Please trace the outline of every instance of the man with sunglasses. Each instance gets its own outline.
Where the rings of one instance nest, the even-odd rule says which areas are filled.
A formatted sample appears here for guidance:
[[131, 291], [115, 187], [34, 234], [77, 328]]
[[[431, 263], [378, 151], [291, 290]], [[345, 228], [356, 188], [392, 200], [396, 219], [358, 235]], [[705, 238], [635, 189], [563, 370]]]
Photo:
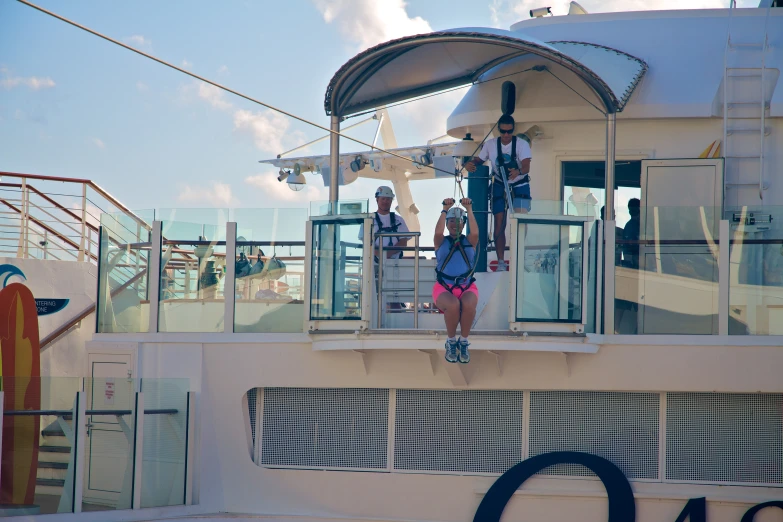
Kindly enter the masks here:
[[507, 172], [515, 212], [527, 213], [531, 208], [530, 178], [529, 174], [532, 155], [529, 144], [524, 139], [514, 136], [515, 122], [512, 116], [503, 114], [498, 121], [497, 127], [500, 135], [496, 140], [487, 140], [478, 156], [472, 159], [464, 165], [468, 172], [475, 172], [477, 164], [483, 164], [487, 159], [491, 160], [491, 169], [493, 173], [491, 196], [491, 208], [494, 218], [494, 240], [498, 262], [497, 271], [507, 271], [507, 264], [504, 259], [505, 255], [506, 239], [505, 235], [507, 208], [507, 200], [501, 167]]

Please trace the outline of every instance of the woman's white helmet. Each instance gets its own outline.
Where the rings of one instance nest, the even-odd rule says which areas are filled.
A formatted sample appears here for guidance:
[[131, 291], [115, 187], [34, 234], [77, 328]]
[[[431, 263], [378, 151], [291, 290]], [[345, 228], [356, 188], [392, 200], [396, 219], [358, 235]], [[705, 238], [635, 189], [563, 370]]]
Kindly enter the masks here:
[[387, 186], [380, 186], [376, 191], [375, 195], [376, 199], [378, 197], [385, 197], [394, 198], [395, 196], [391, 188]]
[[461, 208], [457, 207], [453, 207], [448, 210], [446, 215], [446, 219], [456, 219], [462, 221], [466, 221], [466, 215], [465, 211]]

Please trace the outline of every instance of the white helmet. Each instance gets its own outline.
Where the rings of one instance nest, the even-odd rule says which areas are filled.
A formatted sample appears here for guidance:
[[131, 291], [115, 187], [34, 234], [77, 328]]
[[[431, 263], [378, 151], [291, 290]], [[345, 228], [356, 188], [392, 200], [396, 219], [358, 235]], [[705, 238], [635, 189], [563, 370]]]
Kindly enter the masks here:
[[466, 219], [466, 215], [465, 211], [461, 208], [457, 207], [453, 207], [448, 210], [446, 215], [446, 219], [455, 219], [463, 221], [467, 220]]
[[376, 191], [375, 195], [376, 199], [378, 197], [385, 197], [394, 198], [395, 196], [391, 188], [387, 186], [380, 186]]

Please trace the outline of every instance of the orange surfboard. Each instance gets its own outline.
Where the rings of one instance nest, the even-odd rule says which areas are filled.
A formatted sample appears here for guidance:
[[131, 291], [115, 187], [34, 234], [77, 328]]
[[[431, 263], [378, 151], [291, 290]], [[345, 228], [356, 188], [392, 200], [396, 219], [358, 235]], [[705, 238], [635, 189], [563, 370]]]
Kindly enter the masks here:
[[[4, 411], [37, 410], [41, 409], [40, 352], [37, 307], [31, 291], [23, 284], [13, 283], [0, 290], [0, 371], [4, 396], [3, 405]], [[0, 505], [33, 505], [37, 472], [40, 426], [40, 415], [4, 415], [2, 433], [2, 446], [0, 474]]]

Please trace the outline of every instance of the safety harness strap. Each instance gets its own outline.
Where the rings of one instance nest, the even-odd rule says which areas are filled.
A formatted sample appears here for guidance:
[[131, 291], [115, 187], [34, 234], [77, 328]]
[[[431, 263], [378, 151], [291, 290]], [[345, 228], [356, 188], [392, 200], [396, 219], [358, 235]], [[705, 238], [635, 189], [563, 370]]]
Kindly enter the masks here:
[[[470, 267], [472, 264], [469, 259], [463, 245], [462, 240], [466, 238], [462, 234], [456, 242], [451, 236], [446, 236], [446, 240], [450, 241], [450, 250], [443, 262], [441, 270], [436, 269], [436, 278], [439, 283], [451, 293], [459, 286], [463, 291], [470, 287], [475, 280], [472, 276], [473, 272], [473, 268], [457, 276], [445, 274], [442, 269], [446, 268], [449, 262], [456, 251], [460, 252], [466, 264]], [[447, 284], [444, 277], [454, 280], [454, 284]], [[464, 284], [460, 284], [461, 280], [466, 280]]]

